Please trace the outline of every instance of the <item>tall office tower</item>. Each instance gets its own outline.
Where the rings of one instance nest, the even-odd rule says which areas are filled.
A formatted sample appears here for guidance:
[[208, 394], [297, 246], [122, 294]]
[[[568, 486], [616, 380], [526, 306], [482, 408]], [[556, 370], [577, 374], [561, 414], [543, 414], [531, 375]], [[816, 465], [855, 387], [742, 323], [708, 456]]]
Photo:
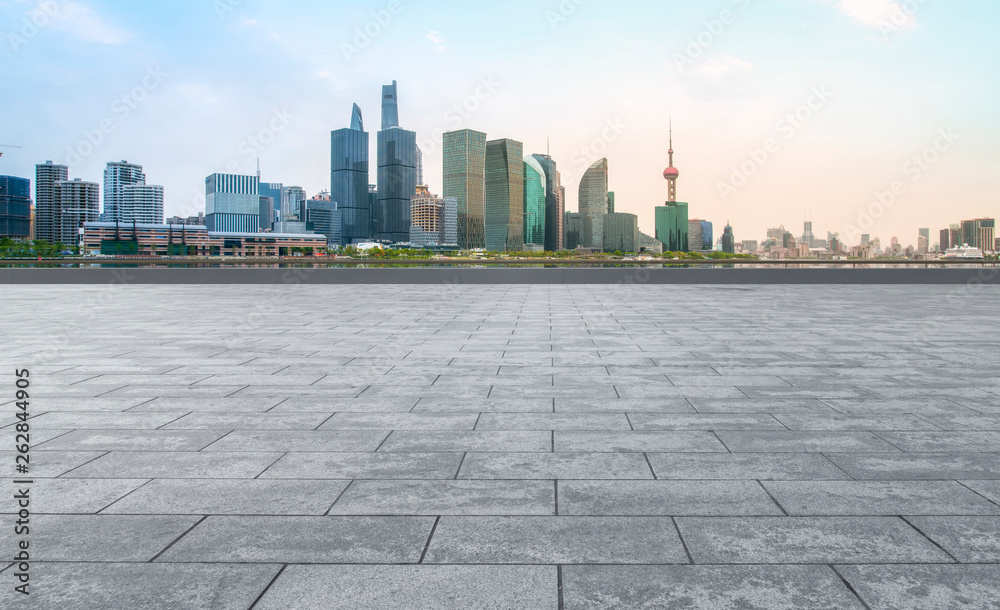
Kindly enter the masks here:
[[813, 232], [813, 225], [812, 221], [805, 221], [804, 226], [804, 232], [801, 241], [806, 244], [811, 248], [815, 247], [815, 236]]
[[428, 187], [422, 185], [417, 187], [417, 193], [411, 203], [411, 212], [412, 224], [410, 230], [410, 242], [419, 246], [438, 245], [457, 245], [457, 200], [453, 197], [440, 197], [430, 193]]
[[445, 245], [454, 246], [458, 244], [458, 200], [454, 197], [444, 197], [444, 225], [441, 239], [441, 243]]
[[127, 223], [154, 224], [163, 224], [164, 218], [164, 188], [158, 185], [136, 184], [123, 187], [121, 195], [120, 220]]
[[544, 170], [546, 177], [545, 243], [543, 248], [547, 251], [560, 251], [564, 249], [564, 229], [565, 207], [562, 195], [561, 175], [557, 169], [557, 164], [548, 154], [544, 155], [536, 154], [534, 157]]
[[574, 250], [582, 246], [584, 216], [578, 213], [566, 212], [564, 225], [565, 227], [565, 233], [564, 242], [566, 250]]
[[44, 164], [36, 165], [35, 198], [36, 221], [35, 226], [35, 239], [48, 241], [53, 244], [56, 240], [56, 225], [58, 217], [55, 195], [55, 184], [60, 181], [68, 180], [68, 166], [55, 164], [49, 160]]
[[284, 187], [282, 194], [282, 211], [283, 219], [296, 219], [304, 221], [304, 204], [307, 199], [306, 191], [302, 187], [294, 186]]
[[593, 164], [585, 173], [580, 183], [579, 190], [579, 212], [584, 216], [583, 237], [583, 246], [589, 248], [603, 249], [603, 216], [607, 213], [608, 201], [608, 160], [604, 158]]
[[267, 232], [272, 230], [274, 224], [275, 214], [275, 199], [271, 196], [259, 195], [259, 231], [263, 232]]
[[[929, 250], [930, 244], [930, 228], [919, 228], [918, 248], [918, 252], [922, 254], [927, 254]], [[922, 238], [922, 242], [920, 241]]]
[[952, 247], [960, 247], [964, 244], [961, 224], [951, 224], [949, 227], [950, 239], [950, 243]]
[[565, 186], [560, 185], [558, 191], [558, 198], [557, 205], [561, 215], [559, 221], [559, 239], [558, 250], [571, 249], [566, 244], [566, 235], [567, 235], [565, 223], [567, 218], [566, 213], [566, 190]]
[[688, 252], [690, 249], [688, 232], [689, 228], [688, 222], [689, 216], [687, 203], [676, 201], [677, 191], [677, 181], [679, 177], [679, 170], [674, 167], [673, 158], [674, 151], [672, 145], [672, 126], [671, 124], [670, 141], [668, 152], [669, 166], [663, 173], [663, 177], [668, 183], [668, 199], [664, 206], [655, 207], [655, 224], [656, 232], [655, 237], [663, 243], [664, 251], [677, 252]]
[[708, 221], [702, 221], [702, 229], [703, 241], [702, 250], [709, 251], [714, 249], [714, 227], [712, 222]]
[[426, 185], [424, 174], [423, 163], [423, 152], [418, 145], [416, 148], [417, 174], [417, 185]]
[[637, 216], [632, 214], [611, 212], [603, 217], [603, 233], [604, 238], [603, 251], [608, 252], [636, 253], [639, 251], [640, 235]]
[[867, 246], [871, 244], [871, 239], [870, 234], [862, 234], [861, 239], [861, 246]]
[[260, 225], [260, 205], [259, 180], [257, 176], [222, 174], [217, 173], [206, 178], [206, 225], [209, 231], [218, 232], [245, 233], [257, 232]]
[[351, 128], [333, 131], [331, 135], [331, 199], [337, 203], [341, 221], [340, 238], [343, 246], [370, 240], [372, 236], [371, 206], [368, 195], [369, 175], [369, 134], [364, 131], [362, 111], [356, 103], [353, 108], [351, 124]]
[[486, 249], [490, 251], [521, 251], [524, 243], [524, 167], [523, 143], [509, 139], [501, 139], [486, 142], [485, 175], [485, 219]]
[[970, 247], [980, 249], [988, 253], [994, 245], [995, 237], [995, 219], [981, 218], [980, 219], [968, 220], [961, 223], [962, 236], [964, 243]]
[[10, 176], [0, 176], [0, 238], [8, 238], [20, 240], [28, 240], [31, 235], [31, 214], [32, 210], [31, 193], [31, 184], [29, 179]]
[[395, 80], [392, 85], [383, 87], [382, 114], [382, 129], [377, 136], [377, 169], [378, 197], [374, 214], [375, 237], [379, 240], [389, 242], [405, 242], [409, 239], [410, 217], [410, 202], [416, 193], [417, 179], [417, 149], [415, 132], [404, 130], [399, 127], [397, 86]]
[[281, 208], [284, 190], [284, 185], [280, 183], [270, 183], [258, 182], [258, 193], [260, 198], [270, 200], [268, 205], [263, 202], [260, 211], [260, 230], [264, 231], [273, 230], [275, 223], [283, 219], [282, 210]]
[[132, 222], [133, 218], [127, 218], [123, 209], [124, 191], [125, 187], [133, 185], [141, 185], [146, 184], [146, 178], [141, 165], [130, 163], [124, 160], [120, 162], [108, 162], [104, 172], [104, 203], [102, 219], [107, 222], [123, 221]]
[[733, 254], [735, 253], [735, 238], [733, 229], [729, 223], [727, 222], [722, 239], [723, 240], [722, 244], [723, 252]]
[[457, 200], [458, 226], [458, 245], [463, 249], [481, 249], [486, 247], [485, 218], [485, 198], [486, 152], [487, 134], [467, 129], [443, 134], [443, 197], [453, 197]]
[[523, 241], [526, 246], [537, 246], [533, 249], [545, 250], [545, 237], [547, 177], [541, 164], [532, 156], [525, 156], [524, 165]]
[[940, 236], [939, 251], [944, 252], [951, 248], [950, 238], [951, 240], [950, 230], [946, 229], [940, 231]]
[[342, 210], [338, 209], [337, 203], [328, 199], [317, 199], [306, 200], [303, 205], [304, 213], [301, 221], [306, 223], [306, 230], [321, 234], [326, 236], [328, 246], [335, 247], [341, 247], [343, 239], [340, 233], [342, 224]]
[[80, 240], [80, 230], [86, 222], [98, 222], [100, 214], [100, 184], [91, 182], [85, 182], [79, 179], [74, 180], [62, 180], [55, 183], [53, 191], [55, 201], [54, 224], [50, 242], [55, 243], [62, 243], [68, 246], [76, 246]]
[[609, 191], [607, 197], [607, 213], [611, 214], [615, 214], [615, 193]]
[[704, 244], [703, 221], [699, 219], [689, 219], [688, 222], [689, 246], [692, 251], [700, 251], [705, 249]]

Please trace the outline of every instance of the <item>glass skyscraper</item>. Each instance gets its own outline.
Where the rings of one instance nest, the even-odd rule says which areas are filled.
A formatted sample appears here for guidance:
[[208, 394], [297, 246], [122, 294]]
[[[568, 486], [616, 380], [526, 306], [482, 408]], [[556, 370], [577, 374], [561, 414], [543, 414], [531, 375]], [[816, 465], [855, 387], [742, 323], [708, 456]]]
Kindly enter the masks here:
[[547, 180], [545, 171], [539, 162], [532, 156], [525, 156], [524, 161], [524, 195], [523, 218], [524, 226], [523, 241], [525, 245], [533, 245], [545, 248], [546, 193]]
[[681, 202], [668, 202], [663, 206], [655, 207], [655, 226], [656, 232], [655, 236], [664, 246], [664, 251], [675, 252], [690, 252], [688, 240], [689, 232], [688, 204]]
[[257, 176], [222, 174], [214, 174], [206, 178], [206, 225], [209, 231], [218, 232], [249, 233], [257, 232], [260, 225], [260, 206], [259, 183]]
[[581, 180], [579, 190], [579, 211], [583, 218], [583, 231], [582, 242], [583, 247], [603, 249], [603, 215], [607, 213], [608, 199], [608, 160], [604, 158], [593, 164], [587, 171]]
[[26, 239], [30, 237], [31, 209], [31, 183], [29, 179], [9, 176], [0, 176], [0, 238]]
[[372, 235], [371, 207], [368, 196], [369, 174], [369, 135], [364, 129], [361, 109], [355, 103], [352, 114], [351, 127], [332, 132], [331, 156], [331, 199], [337, 203], [342, 225], [339, 231], [342, 246], [371, 239]]
[[387, 242], [408, 242], [411, 223], [411, 201], [416, 193], [418, 173], [418, 156], [415, 132], [404, 130], [399, 127], [397, 85], [395, 80], [392, 85], [383, 86], [382, 113], [382, 128], [377, 137], [377, 197], [373, 217], [376, 239]]
[[524, 243], [524, 166], [523, 143], [508, 139], [501, 139], [486, 142], [485, 182], [486, 246], [487, 251], [521, 251]]
[[557, 169], [557, 163], [548, 155], [535, 154], [534, 157], [544, 170], [546, 178], [545, 242], [544, 247], [546, 251], [560, 251], [564, 249], [564, 236], [565, 204], [561, 182], [561, 175]]
[[443, 134], [443, 165], [444, 173], [443, 194], [444, 198], [453, 197], [457, 200], [458, 245], [464, 249], [481, 249], [486, 247], [485, 220], [485, 171], [487, 134], [467, 129]]

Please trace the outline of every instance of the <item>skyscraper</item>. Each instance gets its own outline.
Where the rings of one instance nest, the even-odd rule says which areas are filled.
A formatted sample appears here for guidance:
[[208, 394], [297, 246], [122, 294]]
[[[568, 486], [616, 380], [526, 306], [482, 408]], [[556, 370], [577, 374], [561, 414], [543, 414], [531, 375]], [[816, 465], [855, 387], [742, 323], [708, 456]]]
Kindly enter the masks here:
[[735, 254], [735, 238], [733, 229], [729, 223], [727, 222], [722, 239], [722, 247], [724, 253]]
[[688, 232], [689, 228], [688, 222], [689, 218], [687, 203], [676, 201], [677, 191], [676, 187], [680, 172], [674, 167], [673, 158], [674, 151], [672, 145], [672, 126], [671, 124], [670, 143], [668, 151], [669, 167], [662, 173], [668, 184], [668, 200], [665, 205], [655, 208], [655, 218], [656, 238], [664, 244], [664, 250], [672, 252], [688, 252], [690, 249]]
[[54, 222], [50, 236], [46, 238], [53, 243], [60, 243], [70, 246], [76, 246], [80, 239], [80, 230], [86, 222], [98, 222], [100, 214], [100, 185], [92, 182], [85, 182], [79, 179], [73, 180], [60, 180], [54, 184], [53, 192], [55, 201]]
[[561, 175], [557, 168], [557, 164], [548, 154], [544, 155], [536, 154], [534, 157], [545, 171], [546, 179], [545, 243], [543, 248], [547, 251], [560, 251], [564, 249], [564, 236], [565, 206], [561, 181]]
[[637, 215], [613, 212], [602, 216], [604, 241], [603, 250], [607, 252], [637, 253], [639, 251], [640, 235]]
[[222, 232], [251, 233], [258, 231], [260, 224], [260, 207], [259, 180], [257, 176], [217, 174], [206, 177], [206, 225], [209, 231]]
[[29, 179], [9, 176], [0, 176], [0, 238], [27, 239], [31, 237], [31, 184]]
[[702, 230], [703, 240], [701, 248], [702, 250], [709, 251], [714, 249], [714, 227], [712, 222], [708, 221], [702, 221]]
[[607, 214], [608, 198], [608, 160], [604, 158], [593, 164], [585, 173], [580, 183], [579, 192], [579, 211], [583, 218], [583, 246], [590, 248], [603, 248], [603, 215]]
[[809, 248], [813, 248], [815, 244], [815, 236], [813, 232], [813, 225], [812, 221], [805, 221], [804, 231], [801, 242], [807, 244]]
[[342, 225], [338, 231], [341, 243], [336, 245], [346, 245], [371, 239], [372, 235], [371, 207], [368, 196], [369, 174], [369, 134], [364, 131], [363, 119], [360, 107], [356, 103], [353, 108], [350, 128], [333, 131], [331, 135], [331, 198], [337, 205]]
[[35, 197], [36, 215], [36, 224], [35, 239], [56, 242], [58, 211], [56, 202], [55, 189], [56, 182], [68, 180], [68, 166], [55, 164], [50, 160], [43, 164], [36, 165]]
[[132, 185], [141, 185], [147, 182], [141, 165], [130, 163], [124, 160], [120, 162], [108, 162], [104, 172], [104, 204], [102, 217], [107, 222], [124, 221], [131, 222], [133, 218], [126, 218], [123, 207], [124, 187]]
[[541, 249], [545, 249], [545, 233], [547, 178], [544, 169], [534, 156], [525, 156], [524, 161], [524, 193], [523, 216], [524, 221], [523, 240], [525, 246], [531, 245]]
[[613, 214], [616, 212], [615, 205], [615, 193], [609, 191], [607, 195], [607, 214]]
[[374, 215], [375, 239], [390, 242], [404, 242], [409, 239], [411, 198], [416, 194], [417, 178], [417, 149], [415, 132], [403, 130], [399, 127], [397, 86], [395, 80], [392, 85], [383, 86], [382, 115], [382, 128], [377, 137], [377, 158], [378, 192]]
[[944, 252], [950, 249], [951, 245], [950, 240], [951, 236], [950, 234], [950, 230], [946, 229], [940, 231], [940, 236], [939, 251]]
[[480, 249], [486, 247], [485, 219], [486, 134], [468, 129], [443, 134], [443, 197], [454, 197], [457, 201], [458, 223], [458, 245], [464, 249]]
[[164, 216], [164, 187], [157, 185], [135, 184], [126, 186], [121, 190], [120, 205], [120, 221], [128, 223], [153, 224], [163, 224]]
[[485, 164], [485, 216], [486, 248], [490, 251], [518, 251], [523, 248], [524, 234], [523, 208], [524, 204], [524, 167], [523, 143], [508, 139], [501, 139], [487, 142]]
[[696, 251], [705, 250], [704, 246], [703, 221], [699, 219], [688, 220], [689, 246], [692, 251]]
[[919, 228], [918, 248], [918, 252], [922, 254], [927, 254], [929, 250], [930, 246], [930, 228]]
[[269, 183], [259, 182], [258, 187], [258, 193], [261, 199], [267, 198], [269, 202], [262, 202], [260, 217], [260, 226], [262, 231], [270, 230], [274, 228], [275, 222], [282, 220], [282, 204], [284, 185], [280, 183]]

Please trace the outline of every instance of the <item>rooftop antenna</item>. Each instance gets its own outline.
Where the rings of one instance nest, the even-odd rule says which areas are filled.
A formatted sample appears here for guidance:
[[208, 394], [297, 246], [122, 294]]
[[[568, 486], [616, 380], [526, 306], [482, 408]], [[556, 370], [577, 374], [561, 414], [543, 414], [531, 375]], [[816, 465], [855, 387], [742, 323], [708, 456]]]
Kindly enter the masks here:
[[261, 174], [260, 168], [260, 164], [259, 155], [257, 158], [257, 174], [258, 182], [260, 182]]
[[551, 157], [550, 143], [550, 139], [548, 136], [547, 138], [547, 156]]

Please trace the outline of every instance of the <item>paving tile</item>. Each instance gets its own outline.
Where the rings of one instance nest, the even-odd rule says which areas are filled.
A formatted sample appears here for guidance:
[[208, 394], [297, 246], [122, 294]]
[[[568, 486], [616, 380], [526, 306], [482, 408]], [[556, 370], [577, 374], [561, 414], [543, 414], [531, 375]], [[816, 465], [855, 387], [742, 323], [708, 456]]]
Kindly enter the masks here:
[[646, 455], [658, 479], [719, 480], [837, 480], [850, 478], [846, 473], [821, 454], [769, 454], [765, 453], [745, 454], [713, 453], [650, 453]]
[[262, 413], [274, 408], [285, 399], [279, 397], [255, 399], [245, 398], [207, 397], [190, 398], [184, 397], [165, 397], [161, 396], [146, 400], [140, 404], [129, 409], [130, 412], [155, 412], [160, 411], [175, 412], [179, 411], [184, 412], [253, 413]]
[[925, 452], [929, 453], [938, 452], [954, 453], [969, 452], [985, 452], [996, 451], [1000, 445], [1000, 431], [990, 431], [986, 432], [883, 432], [878, 435], [900, 449], [907, 452]]
[[260, 479], [397, 479], [408, 480], [431, 479], [454, 479], [465, 453], [404, 453], [382, 452], [354, 453], [342, 452], [338, 453], [288, 453], [260, 475]]
[[684, 398], [635, 399], [637, 400], [621, 399], [560, 398], [555, 398], [555, 412], [562, 413], [695, 413], [694, 408], [688, 400]]
[[672, 431], [694, 430], [701, 431], [728, 430], [786, 430], [787, 428], [774, 418], [766, 414], [731, 415], [727, 414], [693, 414], [689, 415], [661, 414], [648, 414], [637, 413], [629, 415], [629, 420], [635, 430], [655, 430]]
[[458, 452], [552, 452], [552, 433], [543, 431], [488, 431], [452, 432], [394, 431], [379, 449], [380, 452], [432, 452], [437, 451]]
[[[35, 479], [57, 477], [105, 454], [104, 452], [76, 451], [40, 451], [31, 453], [29, 457], [30, 478]], [[4, 465], [5, 470], [1, 474], [7, 477], [17, 478], [24, 476], [16, 471], [17, 463], [16, 458], [19, 454], [14, 451], [0, 451], [0, 464]]]
[[689, 563], [672, 519], [655, 517], [453, 517], [445, 516], [438, 524], [425, 557], [425, 563], [465, 564], [645, 564]]
[[324, 515], [347, 486], [350, 481], [311, 481], [307, 484], [302, 481], [224, 480], [157, 480], [149, 483], [103, 510], [101, 514], [237, 515]]
[[476, 425], [478, 414], [418, 413], [387, 414], [383, 413], [362, 414], [354, 413], [338, 413], [329, 418], [319, 429], [324, 430], [411, 430], [420, 431], [427, 430], [431, 431], [442, 430], [472, 430]]
[[381, 431], [283, 431], [266, 430], [262, 431], [238, 431], [232, 432], [205, 449], [209, 452], [223, 451], [260, 452], [291, 451], [295, 452], [374, 451], [381, 444], [389, 433]]
[[[31, 497], [31, 512], [37, 514], [94, 514], [148, 482], [146, 479], [39, 479], [29, 486]], [[0, 484], [11, 491], [24, 488], [10, 480], [0, 479]], [[0, 505], [0, 513], [16, 513], [17, 505], [12, 502], [5, 506]]]
[[1000, 565], [930, 565], [925, 566], [838, 566], [837, 570], [865, 601], [871, 610], [941, 610], [947, 608], [973, 608], [985, 610], [1000, 610]]
[[808, 413], [831, 414], [836, 413], [830, 406], [815, 398], [789, 399], [752, 399], [745, 397], [728, 400], [722, 400], [694, 398], [690, 401], [696, 411], [702, 413], [741, 414], [800, 413]]
[[314, 412], [327, 414], [352, 412], [361, 413], [405, 413], [411, 411], [419, 398], [409, 396], [397, 397], [388, 397], [377, 399], [341, 398], [322, 395], [318, 396], [286, 396], [278, 397], [270, 413], [310, 413]]
[[705, 432], [648, 431], [598, 432], [556, 431], [554, 435], [555, 443], [555, 451], [572, 453], [593, 452], [727, 452], [726, 448], [713, 433]]
[[85, 412], [81, 411], [63, 412], [50, 411], [34, 417], [30, 421], [33, 430], [53, 429], [58, 430], [74, 429], [81, 430], [155, 430], [185, 415], [188, 412], [138, 413], [125, 413], [108, 411], [96, 412]]
[[542, 479], [652, 479], [653, 475], [644, 457], [638, 454], [588, 453], [569, 454], [563, 453], [470, 453], [465, 457], [458, 479], [515, 479], [519, 480]]
[[775, 418], [790, 430], [797, 431], [883, 431], [906, 430], [940, 430], [941, 428], [924, 418], [913, 415], [817, 415], [775, 414]]
[[112, 452], [65, 474], [69, 478], [162, 478], [191, 479], [246, 479], [256, 477], [280, 457], [283, 453], [239, 452]]
[[278, 572], [281, 566], [220, 564], [216, 565], [109, 563], [37, 563], [31, 566], [32, 582], [30, 603], [26, 603], [23, 595], [8, 587], [0, 588], [0, 606], [8, 608], [58, 608], [62, 610], [133, 610], [141, 608], [167, 608], [179, 610], [244, 610], [250, 607]]
[[216, 441], [224, 435], [225, 431], [180, 431], [158, 430], [125, 431], [119, 430], [77, 430], [33, 447], [38, 451], [58, 450], [63, 451], [197, 451]]
[[756, 564], [777, 563], [782, 564], [851, 563], [953, 563], [952, 559], [901, 519], [884, 517], [810, 517], [700, 518], [693, 517], [677, 519], [680, 531], [696, 563], [723, 564]]
[[895, 447], [873, 433], [865, 432], [802, 432], [798, 431], [782, 432], [765, 431], [759, 432], [745, 432], [721, 431], [717, 434], [727, 448], [735, 453], [773, 453], [854, 452], [858, 453], [871, 452], [891, 452]]
[[565, 413], [531, 414], [509, 414], [483, 413], [476, 425], [476, 430], [629, 430], [630, 426], [625, 414]]
[[1000, 455], [989, 453], [896, 453], [867, 454], [831, 453], [826, 456], [854, 478], [864, 480], [938, 480], [957, 479], [980, 480], [1000, 480]]
[[[194, 525], [201, 517], [180, 516], [58, 515], [32, 515], [31, 520], [30, 540], [32, 561], [108, 562], [147, 562]], [[0, 529], [0, 542], [4, 548], [13, 549], [21, 537], [16, 537], [13, 527]]]
[[470, 398], [448, 397], [429, 398], [425, 396], [420, 399], [413, 408], [414, 413], [426, 412], [455, 413], [547, 413], [553, 410], [553, 398]]
[[783, 515], [782, 511], [756, 482], [732, 481], [567, 481], [558, 482], [558, 507], [560, 515], [601, 515], [668, 516], [690, 515], [703, 516]]
[[883, 400], [875, 399], [853, 400], [842, 400], [832, 399], [823, 401], [840, 413], [861, 415], [886, 414], [952, 415], [960, 413], [971, 415], [975, 413], [945, 398], [934, 400], [922, 400], [918, 398], [912, 399]]
[[167, 424], [163, 429], [191, 430], [314, 430], [329, 417], [323, 414], [263, 413], [232, 413], [198, 412], [186, 415]]
[[342, 563], [377, 564], [416, 563], [419, 559], [435, 520], [429, 517], [311, 517], [277, 516], [256, 517], [212, 516], [201, 523], [158, 558], [157, 562], [174, 563], [196, 562], [203, 563]]
[[956, 482], [944, 481], [827, 481], [819, 482], [799, 481], [769, 482], [763, 484], [776, 500], [792, 516], [883, 516], [906, 515], [1000, 515], [1000, 507]]
[[255, 610], [352, 610], [367, 608], [413, 610], [433, 608], [437, 610], [499, 609], [508, 610], [558, 610], [557, 570], [555, 566], [375, 566], [353, 565], [329, 566], [296, 566], [288, 567], [255, 607]]
[[830, 568], [823, 566], [567, 566], [563, 568], [563, 584], [566, 610], [600, 610], [611, 608], [702, 610], [858, 610], [865, 608]]
[[354, 481], [332, 507], [329, 514], [335, 515], [555, 515], [554, 484], [550, 481], [463, 481]]
[[908, 520], [962, 563], [1000, 563], [1000, 517], [950, 517], [913, 517]]

